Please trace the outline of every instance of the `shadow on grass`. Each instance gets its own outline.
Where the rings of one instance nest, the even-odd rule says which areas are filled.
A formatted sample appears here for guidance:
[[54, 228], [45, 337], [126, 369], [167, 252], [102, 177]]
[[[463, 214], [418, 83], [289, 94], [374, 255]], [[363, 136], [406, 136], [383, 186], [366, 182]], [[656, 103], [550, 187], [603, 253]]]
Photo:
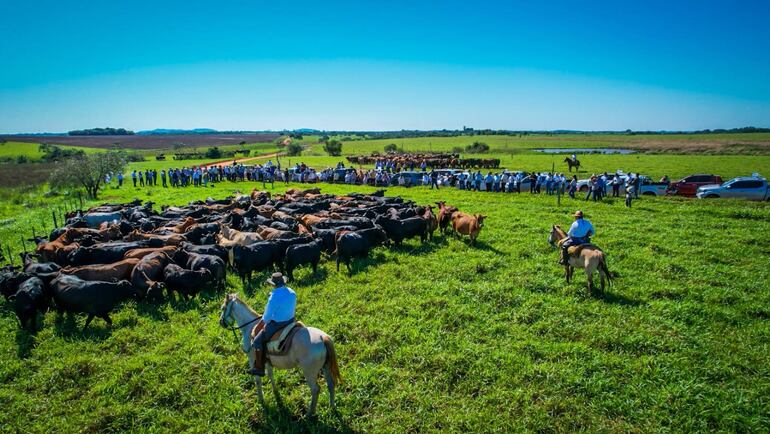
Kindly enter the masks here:
[[26, 359], [30, 356], [32, 351], [36, 346], [36, 340], [34, 334], [22, 328], [18, 328], [16, 332], [15, 338], [17, 346], [17, 356], [22, 359]]
[[[286, 406], [279, 393], [271, 393], [267, 390], [271, 387], [266, 383], [262, 385], [266, 395], [266, 405], [264, 407], [260, 405], [254, 408], [264, 413], [265, 424], [259, 424], [252, 418], [251, 428], [254, 432], [273, 433], [277, 432], [286, 433], [324, 432], [335, 433], [357, 433], [357, 431], [351, 429], [341, 416], [338, 411], [331, 412], [329, 417], [334, 419], [334, 423], [329, 423], [320, 419], [317, 415], [311, 418], [294, 416]], [[275, 400], [275, 404], [272, 406], [267, 398], [271, 394]], [[304, 406], [309, 405], [309, 401], [304, 403], [302, 410], [304, 412], [308, 409]]]
[[54, 323], [54, 331], [56, 335], [69, 338], [75, 338], [83, 340], [88, 340], [101, 341], [106, 339], [111, 336], [113, 326], [108, 325], [103, 319], [95, 317], [87, 329], [83, 331], [83, 326], [80, 326], [76, 320], [76, 314], [70, 313], [58, 314]]
[[146, 316], [151, 318], [156, 321], [160, 321], [167, 322], [169, 318], [167, 314], [161, 310], [161, 306], [166, 303], [157, 303], [149, 301], [144, 301], [136, 304], [136, 309], [137, 313], [142, 316]]
[[635, 307], [645, 304], [638, 300], [633, 299], [626, 297], [621, 294], [610, 292], [606, 292], [601, 293], [596, 296], [597, 299], [609, 304], [615, 304], [623, 306]]

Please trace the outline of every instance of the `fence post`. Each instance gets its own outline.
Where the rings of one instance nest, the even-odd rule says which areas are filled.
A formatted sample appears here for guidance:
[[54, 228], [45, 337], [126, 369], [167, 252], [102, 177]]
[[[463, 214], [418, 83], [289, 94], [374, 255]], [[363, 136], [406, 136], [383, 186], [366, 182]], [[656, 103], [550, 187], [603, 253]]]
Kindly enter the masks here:
[[58, 228], [59, 226], [56, 218], [56, 214], [55, 210], [52, 210], [52, 216], [54, 225], [54, 229]]
[[25, 239], [24, 239], [23, 235], [20, 235], [20, 237], [24, 253], [28, 253], [26, 247]]
[[8, 254], [8, 258], [11, 264], [12, 267], [14, 264], [12, 253], [10, 248], [10, 244], [8, 244], [7, 243], [6, 248]]

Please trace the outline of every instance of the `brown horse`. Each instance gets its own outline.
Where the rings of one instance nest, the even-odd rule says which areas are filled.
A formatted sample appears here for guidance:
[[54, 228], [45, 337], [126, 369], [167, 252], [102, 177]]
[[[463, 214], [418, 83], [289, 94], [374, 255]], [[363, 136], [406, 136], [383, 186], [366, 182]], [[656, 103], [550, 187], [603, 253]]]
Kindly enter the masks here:
[[[578, 255], [570, 255], [565, 270], [565, 276], [568, 283], [570, 282], [575, 268], [584, 268], [587, 276], [589, 293], [593, 294], [594, 288], [593, 277], [593, 273], [598, 270], [600, 275], [601, 283], [601, 291], [604, 292], [605, 286], [605, 280], [611, 284], [611, 276], [606, 264], [606, 259], [604, 253], [596, 246], [589, 244], [582, 247]], [[568, 235], [561, 227], [554, 225], [549, 236], [548, 241], [552, 246], [560, 248], [563, 242], [567, 239]]]
[[567, 157], [565, 157], [564, 162], [568, 164], [569, 173], [570, 172], [571, 172], [573, 167], [577, 168], [576, 169], [576, 172], [579, 172], [579, 169], [581, 165], [578, 159], [573, 160]]

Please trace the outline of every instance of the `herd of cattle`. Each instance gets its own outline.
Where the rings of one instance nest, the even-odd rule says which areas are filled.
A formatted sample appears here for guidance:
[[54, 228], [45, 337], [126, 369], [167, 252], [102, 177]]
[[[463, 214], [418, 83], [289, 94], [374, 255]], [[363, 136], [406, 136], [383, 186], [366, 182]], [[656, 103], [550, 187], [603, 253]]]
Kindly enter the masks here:
[[451, 169], [455, 168], [460, 169], [483, 168], [487, 169], [500, 167], [501, 159], [460, 158], [459, 154], [434, 154], [430, 153], [420, 154], [388, 154], [384, 155], [376, 153], [366, 156], [350, 156], [346, 158], [351, 164], [372, 165], [379, 164], [401, 169], [406, 168], [421, 168], [424, 162], [425, 167], [436, 169]]
[[0, 290], [7, 301], [11, 302], [23, 328], [36, 329], [37, 314], [46, 312], [53, 302], [58, 312], [87, 313], [86, 328], [95, 316], [111, 324], [109, 314], [120, 303], [129, 299], [157, 301], [178, 293], [186, 300], [207, 288], [224, 288], [226, 272], [235, 272], [245, 285], [253, 274], [278, 268], [291, 280], [296, 267], [311, 265], [314, 273], [323, 255], [336, 255], [337, 271], [342, 262], [351, 272], [351, 259], [365, 257], [372, 248], [381, 245], [399, 245], [406, 239], [419, 237], [423, 243], [438, 229], [469, 236], [472, 245], [483, 226], [484, 215], [466, 214], [439, 201], [437, 215], [431, 206], [418, 206], [399, 197], [386, 197], [383, 190], [371, 194], [329, 195], [315, 188], [305, 190], [291, 189], [281, 196], [257, 191], [222, 200], [197, 201], [183, 207], [163, 207], [161, 212], [154, 211], [151, 203], [108, 204], [69, 214], [65, 227], [54, 229], [48, 239], [38, 239], [35, 253], [22, 254], [23, 265], [0, 268]]

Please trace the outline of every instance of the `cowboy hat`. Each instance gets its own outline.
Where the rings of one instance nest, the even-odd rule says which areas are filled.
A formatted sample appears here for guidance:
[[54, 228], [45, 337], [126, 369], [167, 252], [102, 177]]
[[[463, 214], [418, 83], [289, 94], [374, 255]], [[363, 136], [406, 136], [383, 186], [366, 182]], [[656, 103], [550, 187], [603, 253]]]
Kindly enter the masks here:
[[278, 272], [274, 272], [271, 277], [266, 280], [266, 283], [268, 283], [274, 286], [279, 287], [285, 284], [285, 281], [283, 277], [282, 273]]
[[582, 218], [583, 216], [583, 212], [580, 210], [579, 210], [574, 213], [574, 217], [578, 218], [578, 217]]

